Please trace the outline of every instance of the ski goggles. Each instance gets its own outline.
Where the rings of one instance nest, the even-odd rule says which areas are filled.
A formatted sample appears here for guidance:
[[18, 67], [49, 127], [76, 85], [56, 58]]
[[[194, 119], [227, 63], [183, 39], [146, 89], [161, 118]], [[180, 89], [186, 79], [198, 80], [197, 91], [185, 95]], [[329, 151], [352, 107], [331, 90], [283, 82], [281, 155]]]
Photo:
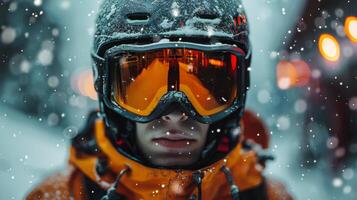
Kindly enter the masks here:
[[199, 121], [204, 123], [208, 123], [216, 121], [235, 111], [244, 104], [244, 96], [247, 85], [247, 69], [244, 69], [245, 52], [239, 48], [231, 45], [205, 45], [182, 42], [171, 42], [167, 43], [159, 43], [147, 45], [129, 45], [125, 44], [113, 47], [106, 51], [105, 56], [104, 74], [107, 74], [103, 81], [103, 99], [106, 105], [113, 110], [129, 119], [139, 122], [146, 122], [151, 121], [161, 116], [168, 108], [172, 103], [179, 103], [187, 114]]

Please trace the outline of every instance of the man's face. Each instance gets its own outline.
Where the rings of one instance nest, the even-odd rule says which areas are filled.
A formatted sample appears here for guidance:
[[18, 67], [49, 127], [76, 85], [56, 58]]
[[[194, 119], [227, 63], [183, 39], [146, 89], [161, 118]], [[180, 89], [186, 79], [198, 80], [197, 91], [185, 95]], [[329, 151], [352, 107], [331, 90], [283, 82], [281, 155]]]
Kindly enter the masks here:
[[173, 166], [186, 166], [192, 164], [198, 160], [205, 144], [209, 125], [200, 123], [190, 118], [180, 111], [176, 110], [165, 116], [148, 123], [136, 123], [137, 134], [136, 136], [137, 142], [141, 151], [147, 160], [156, 165], [168, 167]]

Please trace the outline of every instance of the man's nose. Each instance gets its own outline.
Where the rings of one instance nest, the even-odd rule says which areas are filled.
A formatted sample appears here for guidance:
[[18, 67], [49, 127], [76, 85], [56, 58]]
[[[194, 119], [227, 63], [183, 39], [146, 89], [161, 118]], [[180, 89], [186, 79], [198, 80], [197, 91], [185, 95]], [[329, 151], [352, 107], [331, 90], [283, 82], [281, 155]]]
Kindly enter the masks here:
[[161, 117], [164, 121], [171, 122], [176, 122], [185, 121], [189, 118], [188, 117], [184, 112], [179, 111], [175, 111], [173, 112], [172, 112], [166, 115], [164, 115]]

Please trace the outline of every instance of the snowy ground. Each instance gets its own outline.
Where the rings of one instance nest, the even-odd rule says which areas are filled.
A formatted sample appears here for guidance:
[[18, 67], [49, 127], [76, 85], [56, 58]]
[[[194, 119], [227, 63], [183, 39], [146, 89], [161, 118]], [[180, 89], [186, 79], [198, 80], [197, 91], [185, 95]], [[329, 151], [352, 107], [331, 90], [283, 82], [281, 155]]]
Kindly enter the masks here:
[[62, 134], [58, 134], [59, 130], [45, 128], [40, 125], [38, 121], [32, 119], [28, 119], [28, 117], [4, 106], [0, 105], [0, 132], [1, 136], [0, 147], [0, 189], [1, 187], [0, 199], [6, 200], [9, 199], [22, 199], [27, 191], [37, 183], [52, 172], [60, 169], [65, 165], [67, 158], [68, 142]]

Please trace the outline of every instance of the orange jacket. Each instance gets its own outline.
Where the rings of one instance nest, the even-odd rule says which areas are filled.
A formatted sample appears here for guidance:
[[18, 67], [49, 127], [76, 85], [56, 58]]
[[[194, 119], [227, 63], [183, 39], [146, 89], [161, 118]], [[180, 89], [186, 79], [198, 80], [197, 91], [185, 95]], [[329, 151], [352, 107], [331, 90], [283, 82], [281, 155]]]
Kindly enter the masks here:
[[[193, 183], [193, 177], [194, 171], [184, 170], [171, 170], [150, 168], [142, 165], [124, 156], [117, 151], [107, 137], [106, 138], [104, 123], [100, 118], [95, 121], [94, 136], [99, 149], [98, 154], [95, 155], [78, 152], [76, 148], [71, 146], [68, 172], [56, 174], [46, 180], [36, 188], [27, 196], [26, 200], [59, 199], [72, 199], [77, 200], [92, 199], [96, 199], [100, 196], [98, 191], [105, 191], [113, 185], [118, 174], [126, 169], [130, 169], [127, 173], [123, 174], [118, 185], [115, 189], [116, 193], [120, 194], [129, 200], [150, 199], [181, 200], [187, 200], [193, 195], [198, 193], [199, 187]], [[288, 200], [292, 199], [285, 189], [283, 185], [278, 182], [266, 179], [262, 175], [263, 166], [259, 163], [257, 153], [253, 150], [247, 150], [242, 148], [241, 142], [223, 159], [205, 168], [198, 170], [202, 176], [202, 180], [200, 189], [203, 200], [212, 200], [231, 199], [231, 187], [225, 173], [222, 172], [223, 166], [231, 172], [233, 181], [240, 191], [240, 199], [251, 199]], [[246, 112], [242, 120], [242, 124], [245, 128], [244, 133], [245, 137], [258, 141], [257, 134], [264, 139], [260, 142], [262, 146], [266, 146], [268, 138], [264, 127], [260, 121], [250, 112]], [[104, 156], [108, 159], [108, 169], [106, 173], [99, 175], [96, 170], [97, 159]]]

